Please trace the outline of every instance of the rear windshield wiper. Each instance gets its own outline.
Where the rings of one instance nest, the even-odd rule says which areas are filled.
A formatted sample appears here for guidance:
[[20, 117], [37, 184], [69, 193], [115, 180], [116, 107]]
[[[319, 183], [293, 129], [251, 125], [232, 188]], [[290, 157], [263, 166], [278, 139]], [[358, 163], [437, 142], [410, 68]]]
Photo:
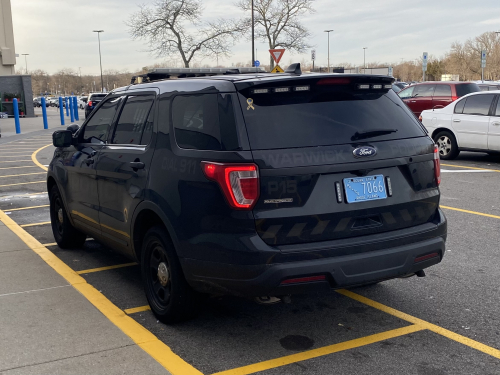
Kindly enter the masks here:
[[369, 138], [388, 134], [397, 132], [399, 130], [395, 129], [378, 129], [376, 130], [369, 131], [363, 132], [356, 132], [351, 138], [352, 141], [356, 141], [356, 140]]

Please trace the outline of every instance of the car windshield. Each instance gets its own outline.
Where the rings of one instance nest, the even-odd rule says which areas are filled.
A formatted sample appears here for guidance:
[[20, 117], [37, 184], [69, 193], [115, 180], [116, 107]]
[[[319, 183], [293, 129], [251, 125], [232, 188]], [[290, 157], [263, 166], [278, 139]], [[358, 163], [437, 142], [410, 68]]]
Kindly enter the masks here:
[[[240, 97], [252, 149], [269, 149], [309, 147], [350, 143], [360, 133], [370, 134], [370, 140], [387, 140], [425, 136], [424, 131], [409, 109], [392, 90], [382, 92], [354, 90], [339, 86], [318, 89], [313, 86], [310, 91], [273, 92], [273, 88], [267, 93], [257, 93], [259, 89], [247, 89], [240, 93]], [[391, 131], [379, 131], [382, 129], [391, 129]]]

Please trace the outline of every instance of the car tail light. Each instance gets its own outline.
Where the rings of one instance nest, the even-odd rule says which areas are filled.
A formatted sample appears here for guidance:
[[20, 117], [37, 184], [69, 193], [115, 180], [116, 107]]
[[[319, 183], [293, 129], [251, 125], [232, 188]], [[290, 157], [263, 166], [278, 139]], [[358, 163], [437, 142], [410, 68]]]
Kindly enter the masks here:
[[421, 123], [423, 119], [422, 120], [422, 115], [419, 115], [419, 118], [418, 118]]
[[317, 83], [317, 85], [339, 85], [350, 84], [351, 82], [351, 80], [347, 78], [322, 78], [324, 79], [320, 79]]
[[91, 107], [92, 107], [92, 101], [88, 101], [88, 106]]
[[249, 210], [253, 208], [259, 196], [259, 182], [258, 167], [254, 164], [230, 164], [206, 162], [201, 163], [204, 174], [207, 178], [218, 183], [231, 207], [237, 209]]
[[439, 257], [439, 254], [435, 252], [436, 253], [433, 253], [422, 256], [415, 258], [414, 263], [420, 262], [423, 261], [437, 257]]
[[451, 99], [452, 97], [452, 102], [453, 102], [459, 99], [459, 97], [457, 96], [452, 96]]
[[323, 275], [318, 275], [316, 276], [310, 276], [298, 278], [294, 278], [283, 280], [280, 285], [294, 284], [299, 283], [310, 282], [321, 281], [325, 281], [327, 276]]
[[437, 145], [434, 145], [434, 169], [436, 181], [436, 182], [439, 187], [441, 181], [440, 162], [440, 157], [439, 150]]

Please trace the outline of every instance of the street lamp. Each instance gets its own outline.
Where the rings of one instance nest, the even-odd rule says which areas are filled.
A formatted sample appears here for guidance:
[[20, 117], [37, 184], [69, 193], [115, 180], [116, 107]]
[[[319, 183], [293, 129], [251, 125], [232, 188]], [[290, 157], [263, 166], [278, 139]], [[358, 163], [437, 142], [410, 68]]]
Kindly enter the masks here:
[[97, 33], [98, 35], [99, 48], [100, 64], [101, 82], [101, 92], [103, 92], [103, 82], [102, 65], [101, 51], [100, 40], [100, 33], [105, 31], [103, 30], [94, 30], [93, 32]]
[[364, 53], [364, 72], [362, 73], [366, 73], [366, 49], [368, 49], [368, 47], [363, 47]]
[[332, 32], [335, 30], [325, 30], [324, 33], [325, 31], [328, 35], [328, 74], [330, 71], [330, 49], [329, 36], [330, 32]]
[[26, 75], [28, 75], [28, 71], [27, 60], [27, 56], [30, 54], [23, 54], [21, 55], [25, 56], [26, 71]]

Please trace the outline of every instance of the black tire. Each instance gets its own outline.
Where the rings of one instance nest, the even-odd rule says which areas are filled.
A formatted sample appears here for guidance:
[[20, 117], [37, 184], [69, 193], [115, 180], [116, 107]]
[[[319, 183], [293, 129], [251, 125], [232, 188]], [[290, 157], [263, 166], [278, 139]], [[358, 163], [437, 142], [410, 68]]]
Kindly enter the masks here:
[[188, 284], [185, 278], [173, 245], [165, 229], [159, 226], [155, 226], [148, 231], [145, 236], [142, 247], [141, 262], [141, 269], [146, 295], [150, 306], [157, 319], [165, 323], [169, 324], [187, 320], [196, 316], [199, 311], [199, 296]]
[[86, 239], [86, 235], [73, 227], [68, 217], [61, 195], [57, 186], [53, 186], [50, 192], [50, 209], [51, 225], [54, 237], [57, 243], [60, 248], [75, 248], [82, 247]]
[[447, 131], [441, 131], [434, 136], [434, 141], [438, 146], [439, 153], [440, 155], [440, 159], [444, 160], [448, 160], [455, 159], [459, 155], [460, 151], [455, 137], [451, 132]]

